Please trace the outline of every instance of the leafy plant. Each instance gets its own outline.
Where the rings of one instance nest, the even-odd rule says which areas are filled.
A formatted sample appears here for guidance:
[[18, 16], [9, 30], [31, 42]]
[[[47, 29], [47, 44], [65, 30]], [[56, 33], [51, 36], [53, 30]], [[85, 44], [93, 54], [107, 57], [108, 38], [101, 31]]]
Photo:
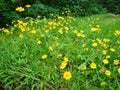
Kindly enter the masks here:
[[119, 53], [120, 49], [120, 29], [119, 24], [120, 20], [119, 16], [111, 14], [99, 14], [101, 15], [88, 16], [83, 18], [67, 16], [53, 16], [54, 18], [47, 19], [47, 18], [40, 19], [40, 17], [34, 18], [27, 17], [27, 18], [17, 20], [11, 23], [13, 24], [7, 28], [0, 28], [0, 82], [6, 90], [55, 90], [59, 89], [78, 90], [84, 89], [103, 90], [109, 89], [114, 90], [115, 88], [119, 90], [120, 88], [119, 77], [120, 79], [120, 57]]

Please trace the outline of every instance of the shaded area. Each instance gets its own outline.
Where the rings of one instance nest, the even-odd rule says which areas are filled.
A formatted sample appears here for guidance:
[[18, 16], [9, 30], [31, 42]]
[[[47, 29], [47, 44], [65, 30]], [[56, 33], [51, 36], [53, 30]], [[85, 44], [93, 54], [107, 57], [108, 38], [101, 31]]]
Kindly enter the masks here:
[[[50, 18], [50, 14], [61, 15], [62, 15], [66, 16], [68, 11], [70, 15], [75, 16], [80, 16], [80, 17], [96, 14], [104, 13], [108, 12], [110, 13], [119, 14], [120, 12], [120, 0], [88, 0], [26, 0], [24, 3], [24, 0], [0, 0], [0, 27], [3, 27], [7, 25], [5, 24], [10, 24], [11, 22], [11, 21], [22, 18], [29, 17], [36, 18], [37, 16], [46, 17]], [[16, 8], [21, 6], [21, 7], [25, 8], [24, 12], [19, 12], [15, 11]], [[31, 5], [31, 8], [26, 8], [24, 6], [28, 4]]]

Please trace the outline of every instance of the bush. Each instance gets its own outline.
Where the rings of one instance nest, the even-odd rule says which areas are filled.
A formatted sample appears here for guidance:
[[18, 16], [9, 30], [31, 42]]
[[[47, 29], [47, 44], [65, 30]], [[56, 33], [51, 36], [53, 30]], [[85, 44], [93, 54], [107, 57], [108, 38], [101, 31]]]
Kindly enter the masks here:
[[[5, 24], [10, 24], [11, 21], [17, 19], [28, 17], [33, 17], [33, 18], [39, 15], [49, 17], [49, 13], [58, 14], [58, 9], [55, 9], [50, 6], [43, 4], [39, 1], [37, 0], [26, 0], [26, 2], [23, 1], [25, 0], [8, 0], [10, 1], [4, 0], [0, 0], [0, 27], [3, 27], [7, 25]], [[18, 12], [14, 10], [18, 7], [23, 7], [25, 9], [24, 12]], [[28, 4], [32, 5], [31, 6], [31, 8], [27, 8], [24, 6]]]
[[102, 9], [102, 6], [98, 5], [95, 1], [91, 0], [49, 0], [51, 1], [45, 0], [41, 0], [42, 3], [53, 7], [58, 9], [62, 12], [70, 10], [71, 12], [76, 14], [78, 16], [84, 16], [93, 14], [104, 13], [106, 11], [103, 7]]
[[71, 8], [73, 11], [77, 13], [77, 15], [82, 16], [84, 16], [94, 14], [104, 13], [105, 11], [102, 7], [93, 1], [89, 0], [79, 0], [79, 2], [75, 5], [73, 5], [75, 6]]
[[96, 0], [98, 3], [99, 4], [103, 7], [106, 8], [108, 12], [116, 14], [120, 14], [120, 0]]
[[41, 3], [34, 3], [31, 8], [26, 8], [25, 13], [24, 11], [24, 16], [34, 17], [34, 18], [38, 16], [38, 15], [43, 16], [49, 17], [50, 13], [54, 14], [58, 14], [58, 9], [55, 9], [49, 6], [45, 5]]
[[0, 0], [0, 17], [1, 19], [0, 23], [0, 27], [6, 26], [5, 25], [6, 23], [10, 23], [12, 20], [20, 18], [20, 15], [15, 11], [15, 7], [18, 5], [15, 4], [15, 0], [8, 1], [4, 0]]
[[[109, 13], [110, 12], [117, 14], [119, 14], [120, 12], [120, 0], [89, 0], [26, 0], [24, 3], [24, 0], [0, 0], [0, 27], [6, 26], [5, 25], [6, 23], [10, 23], [13, 20], [21, 18], [29, 17], [33, 17], [33, 18], [39, 15], [43, 17], [49, 17], [49, 15], [50, 13], [58, 15], [60, 15], [64, 13], [64, 15], [68, 15], [68, 10], [71, 15], [80, 16], [86, 16], [94, 14], [104, 13], [108, 12], [106, 11], [107, 9]], [[19, 12], [15, 11], [16, 8], [20, 6], [26, 9], [25, 10], [24, 12]], [[25, 8], [25, 4], [26, 5], [29, 4], [32, 6], [29, 8]]]

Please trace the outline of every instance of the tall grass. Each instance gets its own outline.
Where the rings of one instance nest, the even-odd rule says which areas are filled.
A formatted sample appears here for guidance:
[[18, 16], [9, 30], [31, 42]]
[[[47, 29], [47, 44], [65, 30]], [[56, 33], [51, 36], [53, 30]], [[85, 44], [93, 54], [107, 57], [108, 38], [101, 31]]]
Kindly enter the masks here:
[[114, 15], [108, 14], [103, 15], [99, 15], [91, 16], [83, 18], [76, 17], [76, 18], [68, 16], [64, 17], [59, 16], [52, 19], [39, 19], [39, 17], [35, 19], [28, 18], [22, 19], [24, 20], [13, 21], [11, 26], [7, 29], [3, 28], [0, 29], [0, 82], [6, 90], [12, 90], [68, 90], [116, 90], [120, 90], [120, 79], [119, 81], [120, 75], [120, 17]]

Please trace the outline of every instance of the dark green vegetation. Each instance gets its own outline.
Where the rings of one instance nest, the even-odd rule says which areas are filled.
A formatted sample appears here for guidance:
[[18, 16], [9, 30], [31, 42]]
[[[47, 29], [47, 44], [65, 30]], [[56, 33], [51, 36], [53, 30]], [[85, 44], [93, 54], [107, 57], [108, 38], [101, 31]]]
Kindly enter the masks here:
[[[68, 10], [69, 12], [69, 14], [76, 16], [86, 16], [94, 14], [98, 14], [107, 12], [111, 13], [118, 14], [120, 13], [120, 0], [24, 0], [0, 0], [0, 27], [5, 26], [6, 23], [10, 23], [13, 20], [25, 17], [31, 17], [35, 18], [39, 15], [43, 17], [50, 17], [50, 14], [59, 15], [61, 15], [64, 11], [64, 15], [68, 14], [67, 13]], [[28, 4], [32, 5], [31, 6], [31, 8], [27, 8], [24, 12], [18, 12], [14, 10], [19, 6], [26, 7], [24, 6]]]

